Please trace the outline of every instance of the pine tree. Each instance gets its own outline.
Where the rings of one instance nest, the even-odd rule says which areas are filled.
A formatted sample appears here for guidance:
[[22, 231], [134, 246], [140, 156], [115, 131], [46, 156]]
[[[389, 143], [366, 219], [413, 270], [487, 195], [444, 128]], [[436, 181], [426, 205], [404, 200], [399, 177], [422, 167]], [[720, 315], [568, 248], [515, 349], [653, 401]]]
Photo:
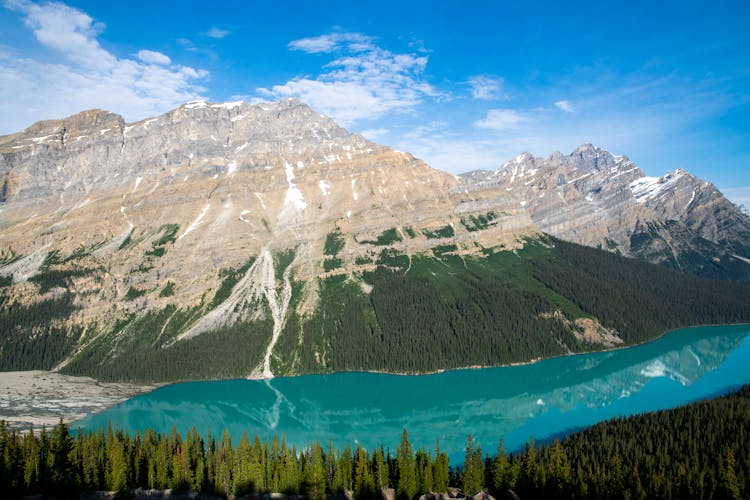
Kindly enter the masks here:
[[740, 484], [735, 472], [735, 466], [736, 462], [734, 454], [730, 447], [726, 447], [726, 451], [723, 463], [723, 465], [720, 470], [720, 478], [719, 493], [721, 498], [734, 500], [741, 498], [740, 493]]
[[264, 454], [264, 448], [258, 435], [257, 434], [254, 438], [250, 456], [250, 461], [249, 480], [255, 491], [266, 491], [266, 482], [264, 476], [264, 465], [265, 461]]
[[408, 439], [408, 435], [406, 429], [404, 429], [402, 435], [401, 443], [397, 451], [398, 473], [399, 477], [398, 479], [397, 496], [402, 499], [406, 500], [410, 500], [416, 495], [417, 491], [414, 453]]
[[235, 450], [233, 460], [233, 471], [232, 476], [234, 485], [233, 489], [236, 495], [242, 495], [255, 493], [255, 487], [250, 478], [251, 464], [250, 466], [252, 449], [247, 432], [243, 432], [238, 448]]
[[418, 494], [428, 493], [433, 491], [433, 480], [432, 461], [430, 455], [425, 450], [421, 449], [416, 452], [416, 459], [417, 491]]
[[109, 449], [108, 458], [109, 467], [108, 474], [108, 489], [115, 491], [124, 491], [128, 485], [128, 462], [123, 442], [119, 438], [115, 437], [112, 441]]
[[560, 442], [557, 438], [549, 452], [550, 453], [549, 474], [547, 475], [548, 491], [551, 496], [561, 496], [569, 483], [570, 479], [570, 467], [567, 455]]
[[435, 459], [433, 465], [433, 488], [435, 492], [440, 493], [447, 492], [449, 481], [449, 460], [447, 454], [440, 451], [440, 445], [439, 440], [436, 442]]
[[72, 448], [72, 440], [68, 432], [68, 428], [63, 422], [61, 417], [58, 424], [53, 430], [50, 437], [50, 477], [53, 487], [68, 489], [75, 487], [75, 470], [70, 461], [70, 455]]
[[326, 498], [326, 471], [323, 456], [323, 452], [320, 443], [316, 442], [311, 447], [305, 465], [304, 475], [305, 479], [305, 490], [309, 498], [313, 500], [322, 500]]
[[375, 497], [375, 484], [372, 472], [370, 466], [370, 461], [367, 453], [361, 445], [358, 445], [354, 460], [354, 498], [368, 499]]
[[533, 437], [530, 437], [520, 468], [518, 482], [518, 488], [523, 494], [523, 496], [533, 496], [536, 488], [537, 473], [536, 452]]
[[382, 446], [373, 451], [373, 467], [375, 486], [378, 491], [389, 487], [389, 469], [387, 460], [386, 460]]
[[231, 439], [228, 429], [224, 430], [216, 458], [216, 486], [217, 492], [223, 495], [227, 495], [232, 494], [233, 482], [232, 474], [233, 462], [233, 453]]
[[286, 444], [285, 437], [282, 435], [282, 440], [280, 462], [280, 481], [279, 490], [286, 494], [295, 494], [298, 490], [299, 479], [296, 466], [296, 453], [293, 454]]
[[466, 495], [473, 495], [482, 491], [484, 484], [484, 467], [481, 456], [481, 448], [474, 449], [473, 436], [469, 435], [467, 441], [463, 471], [463, 490]]
[[499, 441], [496, 457], [492, 460], [491, 471], [493, 493], [497, 496], [499, 492], [505, 491], [512, 487], [511, 481], [510, 464], [506, 455], [502, 438]]

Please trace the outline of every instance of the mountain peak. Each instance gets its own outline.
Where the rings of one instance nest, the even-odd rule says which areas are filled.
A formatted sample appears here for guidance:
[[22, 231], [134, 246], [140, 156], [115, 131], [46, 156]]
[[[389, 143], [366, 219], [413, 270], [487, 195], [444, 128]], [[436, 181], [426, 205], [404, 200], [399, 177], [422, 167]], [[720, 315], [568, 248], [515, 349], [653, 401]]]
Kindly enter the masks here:
[[22, 134], [31, 135], [37, 135], [43, 133], [51, 134], [63, 131], [80, 131], [89, 130], [95, 128], [114, 127], [124, 124], [124, 120], [121, 115], [100, 109], [92, 109], [79, 112], [62, 119], [43, 120], [36, 122], [23, 131]]
[[585, 143], [575, 149], [573, 153], [577, 153], [589, 151], [600, 151], [601, 149], [595, 146], [591, 143]]

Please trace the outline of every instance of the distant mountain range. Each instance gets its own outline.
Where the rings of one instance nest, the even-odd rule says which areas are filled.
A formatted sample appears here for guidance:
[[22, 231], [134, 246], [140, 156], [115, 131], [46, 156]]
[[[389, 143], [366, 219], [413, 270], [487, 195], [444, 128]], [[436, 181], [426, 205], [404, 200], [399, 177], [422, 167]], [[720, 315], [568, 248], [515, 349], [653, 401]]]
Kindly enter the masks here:
[[567, 156], [555, 151], [547, 160], [525, 153], [510, 161], [494, 172], [476, 171], [463, 176], [475, 189], [502, 188], [517, 198], [540, 230], [566, 240], [613, 251], [702, 276], [747, 281], [750, 277], [750, 218], [738, 207], [725, 198], [713, 185], [679, 169], [659, 177], [648, 177], [627, 157], [615, 155], [587, 143]]
[[[191, 102], [158, 117], [127, 125], [117, 114], [92, 109], [62, 120], [41, 121], [18, 133], [0, 137], [0, 369], [52, 368], [110, 379], [159, 380], [247, 375], [260, 376], [346, 369], [422, 371], [477, 364], [495, 364], [636, 341], [620, 315], [608, 315], [580, 297], [585, 269], [570, 271], [575, 287], [566, 290], [551, 261], [572, 264], [583, 255], [604, 270], [630, 266], [664, 284], [685, 279], [686, 290], [716, 285], [609, 254], [634, 257], [698, 276], [729, 280], [722, 294], [741, 293], [750, 279], [750, 218], [711, 185], [679, 169], [660, 178], [647, 177], [629, 160], [590, 145], [544, 159], [524, 153], [498, 169], [455, 176], [433, 169], [418, 159], [350, 133], [297, 100], [264, 104]], [[660, 329], [692, 323], [742, 320], [746, 303], [733, 301], [722, 315], [664, 317], [647, 328], [653, 337]], [[607, 251], [589, 253], [563, 240]], [[476, 345], [469, 332], [481, 330], [486, 337]], [[428, 330], [422, 314], [435, 323]]]

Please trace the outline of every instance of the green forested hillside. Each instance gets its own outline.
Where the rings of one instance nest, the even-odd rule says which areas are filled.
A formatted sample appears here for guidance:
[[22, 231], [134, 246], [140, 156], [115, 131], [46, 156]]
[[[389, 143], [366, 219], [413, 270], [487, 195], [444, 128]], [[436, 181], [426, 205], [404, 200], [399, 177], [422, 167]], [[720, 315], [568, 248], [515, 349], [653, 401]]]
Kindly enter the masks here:
[[[625, 345], [649, 340], [670, 329], [692, 325], [750, 321], [750, 284], [703, 279], [614, 254], [545, 237], [526, 241], [523, 250], [484, 249], [479, 256], [458, 256], [455, 246], [436, 246], [430, 254], [407, 255], [377, 244], [371, 260], [377, 265], [318, 279], [315, 308], [301, 308], [304, 283], [292, 280], [290, 304], [270, 363], [275, 375], [349, 370], [380, 370], [402, 372], [422, 372], [477, 365], [499, 365], [603, 347], [584, 339], [577, 318], [592, 318], [619, 335]], [[203, 316], [224, 303], [255, 260], [251, 258], [238, 268], [220, 271], [221, 285], [199, 305], [184, 309], [173, 305], [139, 314], [133, 313], [108, 325], [93, 325], [81, 341], [83, 328], [71, 321], [77, 309], [72, 294], [59, 294], [30, 306], [17, 306], [0, 287], [0, 369], [50, 368], [70, 356], [63, 372], [107, 380], [164, 381], [245, 376], [260, 364], [274, 327], [266, 297], [253, 304], [234, 306], [258, 308], [239, 322], [183, 340], [176, 340]], [[291, 251], [275, 255], [277, 283], [295, 255]], [[326, 250], [335, 260], [341, 248], [340, 236], [334, 232], [326, 242]], [[174, 289], [165, 284], [167, 300]], [[103, 328], [99, 336], [91, 336], [97, 328]]]
[[[301, 349], [301, 362], [291, 371], [316, 372], [360, 369], [423, 372], [471, 365], [488, 365], [527, 361], [534, 358], [599, 348], [599, 345], [585, 344], [573, 335], [572, 327], [547, 312], [560, 311], [567, 318], [596, 317], [603, 326], [617, 330], [626, 344], [647, 341], [670, 329], [699, 324], [750, 322], [750, 286], [732, 282], [700, 279], [634, 259], [548, 238], [542, 241], [529, 241], [523, 250], [488, 252], [482, 257], [414, 256], [411, 259], [384, 254], [376, 271], [366, 273], [358, 280], [337, 275], [321, 282], [321, 302], [315, 314], [301, 326], [302, 346], [290, 346], [290, 352], [280, 354], [291, 359], [291, 347]], [[362, 293], [361, 282], [372, 287], [369, 294]]]
[[323, 447], [318, 440], [322, 436], [310, 436], [310, 443], [302, 449], [288, 446], [283, 438], [264, 443], [245, 434], [239, 443], [232, 443], [228, 431], [218, 440], [211, 435], [201, 436], [194, 429], [182, 437], [175, 431], [166, 436], [149, 430], [134, 436], [115, 430], [71, 434], [62, 422], [51, 431], [22, 435], [8, 431], [0, 421], [0, 491], [9, 498], [41, 493], [57, 497], [78, 497], [78, 493], [105, 490], [125, 492], [132, 488], [190, 490], [229, 496], [278, 491], [320, 499], [349, 489], [356, 498], [381, 498], [381, 488], [393, 488], [398, 498], [412, 499], [427, 492], [445, 492], [451, 486], [471, 495], [485, 490], [498, 498], [622, 499], [666, 499], [670, 498], [741, 499], [750, 495], [750, 431], [750, 385], [732, 394], [674, 409], [603, 422], [547, 446], [535, 447], [532, 437], [524, 453], [507, 456], [501, 445], [495, 450], [483, 450], [468, 436], [464, 463], [452, 465], [437, 443], [436, 450], [414, 450], [404, 429], [400, 446], [396, 450]]

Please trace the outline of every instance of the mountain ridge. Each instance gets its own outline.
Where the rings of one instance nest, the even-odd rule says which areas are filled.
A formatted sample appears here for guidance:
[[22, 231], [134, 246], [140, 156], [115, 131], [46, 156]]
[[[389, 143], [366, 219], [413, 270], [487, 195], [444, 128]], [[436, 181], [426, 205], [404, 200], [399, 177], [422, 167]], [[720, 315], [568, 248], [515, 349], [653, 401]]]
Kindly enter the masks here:
[[[154, 363], [172, 364], [199, 349], [227, 358], [231, 374], [269, 375], [350, 367], [342, 356], [351, 341], [340, 328], [347, 321], [365, 352], [356, 351], [360, 369], [378, 367], [373, 352], [386, 356], [399, 342], [417, 339], [420, 330], [397, 314], [422, 315], [436, 306], [405, 297], [396, 305], [382, 291], [399, 297], [401, 285], [443, 304], [443, 310], [434, 310], [435, 330], [467, 347], [467, 361], [477, 356], [465, 326], [496, 307], [493, 297], [503, 297], [516, 308], [481, 320], [498, 360], [521, 361], [540, 354], [594, 347], [583, 343], [626, 334], [600, 322], [599, 314], [573, 305], [578, 288], [550, 292], [548, 280], [556, 271], [540, 262], [559, 258], [568, 263], [577, 251], [555, 258], [557, 245], [544, 234], [659, 262], [659, 241], [684, 242], [688, 251], [699, 237], [703, 253], [693, 257], [695, 268], [671, 267], [698, 273], [714, 258], [731, 260], [734, 267], [715, 265], [717, 277], [750, 272], [749, 238], [733, 231], [738, 216], [715, 188], [696, 192], [687, 217], [677, 213], [694, 181], [683, 173], [658, 196], [651, 196], [658, 180], [632, 187], [644, 175], [631, 161], [586, 144], [567, 156], [555, 152], [548, 161], [524, 153], [491, 174], [456, 176], [436, 170], [418, 159], [350, 133], [297, 100], [261, 104], [189, 102], [163, 115], [129, 124], [113, 113], [94, 109], [64, 119], [39, 122], [18, 133], [0, 137], [0, 178], [4, 179], [0, 211], [0, 320], [17, 321], [6, 343], [24, 353], [28, 341], [48, 343], [50, 354], [40, 366], [109, 377], [128, 372], [133, 355], [155, 348]], [[521, 339], [509, 329], [505, 340], [492, 337], [492, 325], [504, 322], [504, 315], [521, 320], [529, 332], [549, 332], [510, 357], [508, 349]], [[457, 366], [463, 362], [443, 347], [440, 356]], [[237, 342], [237, 352], [226, 352], [215, 343]], [[529, 264], [513, 263], [519, 252], [529, 252]], [[578, 284], [590, 279], [576, 270], [572, 277]], [[415, 363], [420, 351], [413, 346], [408, 363]], [[13, 365], [0, 351], [0, 367]]]
[[529, 209], [533, 221], [543, 231], [563, 239], [610, 250], [702, 276], [745, 281], [750, 279], [749, 269], [744, 266], [749, 251], [750, 219], [712, 185], [679, 168], [659, 177], [648, 177], [628, 157], [615, 155], [590, 144], [584, 144], [569, 155], [555, 152], [546, 159], [523, 153], [494, 171], [471, 172], [463, 177], [476, 189], [501, 187], [520, 198], [519, 203]]

